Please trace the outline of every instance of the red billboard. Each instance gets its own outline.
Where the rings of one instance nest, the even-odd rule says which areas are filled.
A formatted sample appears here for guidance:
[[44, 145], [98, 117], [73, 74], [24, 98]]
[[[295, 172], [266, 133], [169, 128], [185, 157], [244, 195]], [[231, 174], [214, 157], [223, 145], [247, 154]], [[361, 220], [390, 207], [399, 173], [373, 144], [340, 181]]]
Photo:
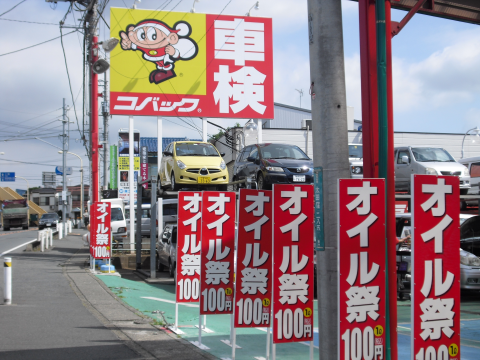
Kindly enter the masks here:
[[275, 185], [273, 187], [273, 233], [274, 237], [273, 250], [273, 342], [277, 343], [313, 341], [313, 335], [314, 263], [314, 190], [313, 185]]
[[202, 196], [201, 192], [197, 192], [179, 191], [178, 196], [177, 238], [177, 247], [176, 252], [177, 256], [176, 277], [176, 303], [189, 302], [197, 302], [199, 298], [200, 290], [201, 240], [201, 206]]
[[385, 261], [386, 247], [385, 240], [386, 236], [385, 227], [385, 179], [338, 179], [338, 235], [339, 269], [338, 276], [339, 326], [338, 343], [339, 359], [384, 359], [386, 355], [385, 348], [385, 318], [386, 312]]
[[114, 115], [134, 115], [176, 117], [265, 118], [274, 119], [272, 19], [242, 16], [125, 9], [111, 8], [111, 36], [120, 39], [120, 44], [111, 52], [111, 75], [110, 112]]
[[460, 239], [459, 222], [460, 210], [459, 177], [452, 176], [412, 175], [412, 206], [413, 210], [412, 227], [413, 231], [412, 246], [412, 305], [411, 309], [412, 329], [412, 359], [439, 359], [460, 360]]
[[201, 250], [200, 315], [217, 314], [231, 314], [233, 310], [234, 266], [235, 234], [236, 193], [232, 192], [203, 191], [201, 211], [202, 215]]
[[111, 222], [111, 204], [106, 202], [97, 202], [91, 205], [90, 214], [90, 253], [93, 258], [100, 259], [110, 258], [111, 254], [111, 241], [112, 237]]
[[246, 327], [269, 326], [270, 322], [272, 275], [272, 208], [273, 200], [271, 191], [244, 189], [240, 189], [239, 196], [238, 235], [237, 253], [235, 300], [235, 327]]

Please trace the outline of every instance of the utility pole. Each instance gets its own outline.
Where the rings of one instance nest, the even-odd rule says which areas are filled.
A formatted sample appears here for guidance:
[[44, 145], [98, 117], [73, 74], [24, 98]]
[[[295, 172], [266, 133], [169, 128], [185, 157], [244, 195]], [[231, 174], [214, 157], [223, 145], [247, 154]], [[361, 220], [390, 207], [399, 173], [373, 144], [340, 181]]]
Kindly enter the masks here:
[[103, 188], [104, 190], [108, 189], [108, 178], [107, 173], [108, 165], [107, 167], [108, 147], [108, 119], [109, 115], [108, 90], [107, 75], [107, 71], [104, 74], [104, 89], [103, 96], [104, 100], [102, 104], [102, 111], [104, 123], [103, 125], [104, 129], [104, 134], [103, 141], [104, 139], [103, 148], [103, 171], [104, 175]]
[[68, 149], [68, 136], [66, 133], [66, 122], [67, 124], [66, 109], [65, 98], [63, 98], [63, 118], [62, 122], [63, 126], [62, 145], [63, 150], [62, 155], [62, 176], [63, 180], [62, 195], [61, 200], [62, 198], [62, 228], [63, 234], [66, 234], [65, 230], [66, 228], [66, 202], [67, 198], [66, 177], [66, 156]]
[[316, 251], [317, 267], [317, 288], [321, 290], [317, 293], [318, 303], [319, 346], [321, 359], [336, 359], [338, 355], [338, 286], [337, 279], [338, 275], [337, 236], [337, 198], [338, 194], [337, 183], [339, 178], [349, 178], [347, 113], [345, 79], [341, 2], [337, 0], [308, 0], [308, 19], [311, 81], [310, 92], [312, 99], [312, 129], [314, 166], [322, 168], [323, 175], [325, 251]]

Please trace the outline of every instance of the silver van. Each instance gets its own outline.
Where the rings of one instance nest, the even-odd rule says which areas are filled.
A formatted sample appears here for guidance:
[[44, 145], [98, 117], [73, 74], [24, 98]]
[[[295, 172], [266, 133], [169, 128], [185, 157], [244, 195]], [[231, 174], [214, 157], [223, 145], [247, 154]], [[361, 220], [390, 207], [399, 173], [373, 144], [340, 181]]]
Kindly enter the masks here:
[[445, 149], [437, 147], [417, 146], [408, 146], [404, 147], [399, 147], [395, 148], [395, 191], [410, 191], [411, 174], [417, 174], [440, 175], [449, 175], [458, 176], [460, 181], [460, 195], [466, 195], [470, 188], [470, 174], [468, 169], [464, 166], [456, 161]]
[[480, 195], [480, 187], [479, 189], [480, 181], [480, 157], [472, 157], [468, 158], [464, 158], [457, 161], [463, 165], [469, 170], [470, 176], [470, 183], [471, 187], [467, 194], [472, 195]]
[[[163, 225], [177, 222], [177, 209], [178, 199], [163, 199]], [[150, 237], [151, 221], [151, 204], [142, 204], [141, 227], [141, 235], [146, 237]], [[127, 225], [127, 229], [128, 235], [130, 232], [130, 206], [126, 204], [125, 210]], [[158, 233], [158, 228], [159, 224], [157, 219], [157, 235]], [[135, 218], [135, 225], [136, 223], [136, 216]], [[135, 206], [135, 212], [136, 210], [136, 204]]]

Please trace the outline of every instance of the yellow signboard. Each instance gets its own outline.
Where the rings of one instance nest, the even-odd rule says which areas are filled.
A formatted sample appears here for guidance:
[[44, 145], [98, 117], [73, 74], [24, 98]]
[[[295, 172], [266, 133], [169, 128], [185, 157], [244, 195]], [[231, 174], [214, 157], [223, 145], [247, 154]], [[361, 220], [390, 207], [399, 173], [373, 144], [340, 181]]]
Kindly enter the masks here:
[[[127, 156], [122, 156], [118, 157], [118, 170], [129, 170], [129, 157]], [[140, 157], [136, 156], [135, 158], [134, 156], [134, 171], [139, 171], [140, 169]]]

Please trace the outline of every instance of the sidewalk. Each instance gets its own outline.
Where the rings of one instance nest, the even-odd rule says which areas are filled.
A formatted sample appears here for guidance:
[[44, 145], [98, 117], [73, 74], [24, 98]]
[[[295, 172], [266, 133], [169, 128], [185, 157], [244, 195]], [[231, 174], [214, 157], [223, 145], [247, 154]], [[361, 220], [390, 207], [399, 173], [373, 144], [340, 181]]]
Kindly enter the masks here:
[[[54, 240], [54, 249], [44, 252], [23, 252], [22, 248], [10, 254], [12, 258], [13, 285], [12, 290], [13, 306], [0, 306], [0, 359], [168, 359], [182, 360], [193, 359], [214, 359], [211, 355], [203, 352], [187, 342], [151, 324], [151, 320], [122, 302], [94, 275], [88, 269], [88, 248], [84, 245], [81, 235], [86, 232], [82, 230], [75, 230], [63, 240]], [[0, 285], [3, 285], [3, 273]]]

